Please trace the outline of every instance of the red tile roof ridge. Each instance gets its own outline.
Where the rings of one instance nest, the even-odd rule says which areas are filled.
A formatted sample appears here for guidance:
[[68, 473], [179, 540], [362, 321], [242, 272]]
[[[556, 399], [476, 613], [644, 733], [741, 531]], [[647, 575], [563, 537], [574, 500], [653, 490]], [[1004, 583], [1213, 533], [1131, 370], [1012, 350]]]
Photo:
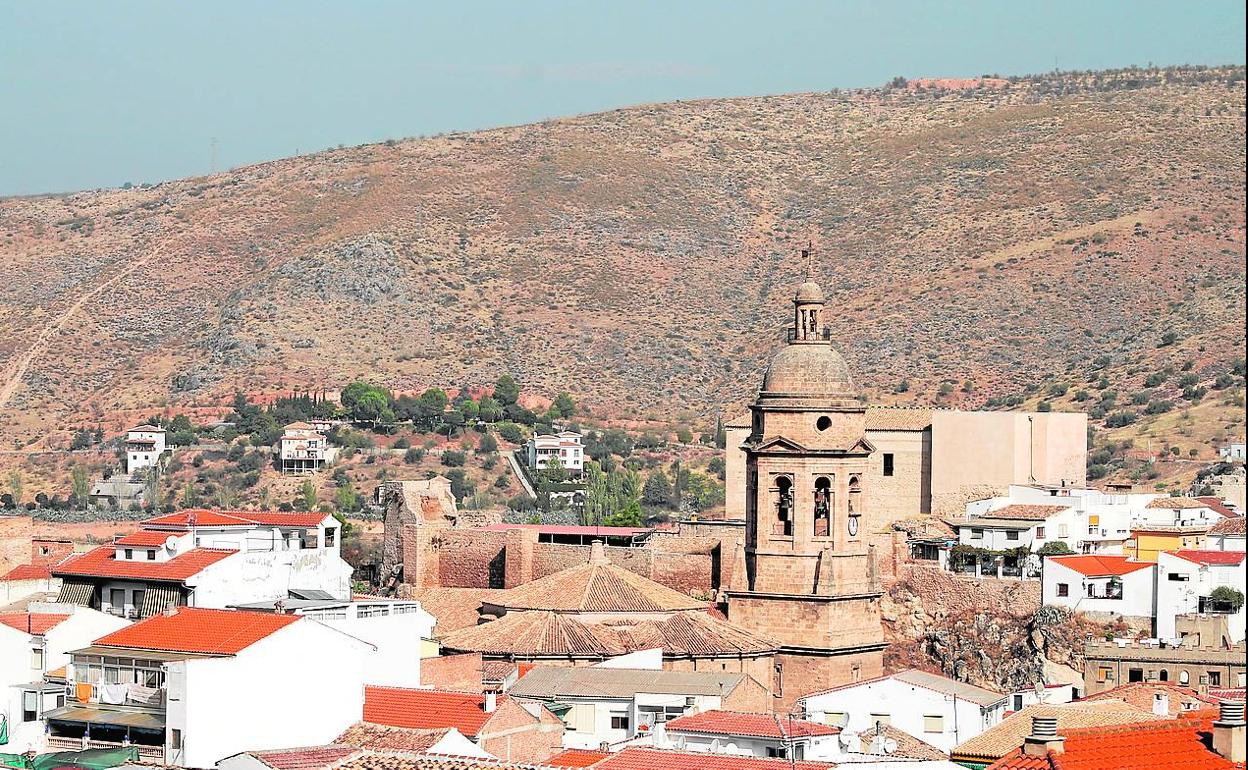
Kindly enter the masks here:
[[27, 633], [34, 636], [41, 636], [69, 618], [70, 614], [52, 613], [6, 612], [0, 614], [0, 625], [4, 625], [23, 633]]
[[1165, 552], [1193, 563], [1224, 566], [1236, 565], [1244, 561], [1246, 557], [1245, 551], [1226, 551], [1195, 549], [1178, 549]]
[[85, 552], [71, 556], [51, 569], [53, 576], [113, 577], [168, 582], [182, 582], [206, 568], [229, 556], [240, 553], [238, 550], [203, 547], [196, 547], [164, 561], [119, 560], [115, 558], [116, 547], [112, 544], [107, 544]]
[[1104, 554], [1071, 554], [1067, 555], [1045, 557], [1046, 559], [1066, 567], [1087, 576], [1101, 576], [1108, 575], [1119, 576], [1129, 574], [1144, 569], [1155, 566], [1154, 562], [1133, 561], [1127, 556]]
[[215, 655], [234, 655], [263, 639], [302, 619], [303, 616], [181, 606], [171, 615], [161, 614], [152, 616], [96, 639], [94, 646], [157, 650]]
[[0, 577], [0, 581], [14, 581], [21, 580], [42, 579], [51, 577], [51, 566], [46, 564], [24, 564], [17, 565]]

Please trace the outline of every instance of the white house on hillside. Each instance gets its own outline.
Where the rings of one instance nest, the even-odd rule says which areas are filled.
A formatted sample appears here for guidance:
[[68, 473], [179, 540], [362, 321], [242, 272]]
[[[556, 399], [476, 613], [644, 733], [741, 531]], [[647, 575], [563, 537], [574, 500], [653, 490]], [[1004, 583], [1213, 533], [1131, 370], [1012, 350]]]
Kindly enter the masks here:
[[1121, 617], [1148, 622], [1150, 629], [1157, 605], [1155, 582], [1156, 564], [1134, 561], [1125, 556], [1107, 555], [1070, 555], [1044, 558], [1042, 581], [1042, 604], [1064, 607], [1105, 619]]
[[125, 441], [126, 463], [126, 473], [132, 475], [157, 465], [166, 448], [166, 430], [157, 426], [144, 424], [130, 429], [127, 433]]
[[1212, 591], [1220, 586], [1227, 586], [1245, 594], [1245, 553], [1241, 551], [1179, 550], [1159, 553], [1157, 565], [1157, 637], [1170, 640], [1181, 636], [1177, 622], [1184, 616], [1200, 615], [1225, 618], [1227, 641], [1232, 645], [1245, 640], [1245, 610], [1243, 606], [1232, 612], [1230, 607], [1211, 598]]
[[801, 697], [798, 702], [809, 719], [840, 727], [847, 732], [861, 733], [877, 725], [894, 727], [946, 752], [958, 744], [996, 725], [1003, 719], [1007, 705], [1007, 695], [937, 675], [912, 669], [892, 675], [845, 685]]
[[290, 473], [309, 473], [333, 463], [338, 450], [329, 444], [327, 436], [310, 423], [296, 422], [285, 426], [283, 434], [279, 439], [276, 446], [280, 471]]
[[327, 744], [363, 717], [363, 670], [368, 644], [318, 622], [294, 615], [180, 607], [98, 638], [90, 645], [72, 652], [68, 675], [73, 698], [66, 705], [47, 714], [49, 749], [61, 750], [132, 745], [146, 761], [192, 768], [209, 768], [221, 759], [242, 751]]
[[571, 431], [563, 431], [555, 435], [543, 434], [534, 436], [526, 442], [527, 462], [529, 469], [540, 470], [547, 468], [553, 459], [557, 459], [563, 468], [573, 475], [582, 473], [584, 466], [584, 450], [581, 434]]

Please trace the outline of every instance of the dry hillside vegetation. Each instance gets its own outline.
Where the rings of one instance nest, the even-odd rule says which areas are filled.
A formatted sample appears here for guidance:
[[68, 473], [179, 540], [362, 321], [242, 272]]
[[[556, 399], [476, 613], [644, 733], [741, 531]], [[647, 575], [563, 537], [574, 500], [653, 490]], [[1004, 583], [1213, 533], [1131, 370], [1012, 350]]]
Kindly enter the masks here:
[[921, 88], [804, 94], [652, 105], [510, 128], [333, 150], [150, 187], [0, 200], [0, 437], [5, 448], [43, 441], [47, 427], [68, 428], [126, 409], [214, 402], [236, 389], [331, 388], [360, 377], [399, 389], [488, 382], [508, 370], [535, 391], [570, 391], [597, 413], [621, 418], [735, 411], [754, 391], [787, 317], [789, 295], [807, 270], [795, 253], [810, 237], [817, 245], [816, 275], [830, 295], [829, 321], [864, 390], [874, 398], [972, 405], [1054, 378], [1083, 382], [1097, 356], [1110, 356], [1100, 370], [1124, 394], [1148, 373], [1190, 359], [1204, 381], [1228, 370], [1244, 349], [1244, 72], [1236, 69], [1129, 71], [1036, 77], [960, 91]]

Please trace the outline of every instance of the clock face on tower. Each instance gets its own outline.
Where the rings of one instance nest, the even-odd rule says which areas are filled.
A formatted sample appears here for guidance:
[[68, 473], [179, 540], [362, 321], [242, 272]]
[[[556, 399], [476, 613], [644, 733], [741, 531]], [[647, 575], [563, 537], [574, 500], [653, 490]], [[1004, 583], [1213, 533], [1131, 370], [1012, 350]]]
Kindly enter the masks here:
[[858, 521], [859, 517], [855, 516], [850, 516], [848, 519], [848, 531], [850, 536], [856, 536], [858, 532]]

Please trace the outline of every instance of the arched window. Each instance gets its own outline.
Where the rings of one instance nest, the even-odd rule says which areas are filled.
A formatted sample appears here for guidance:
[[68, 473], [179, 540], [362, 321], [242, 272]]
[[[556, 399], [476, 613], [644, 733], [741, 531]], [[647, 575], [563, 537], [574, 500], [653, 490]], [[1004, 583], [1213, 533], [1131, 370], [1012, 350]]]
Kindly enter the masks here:
[[858, 475], [854, 475], [849, 478], [848, 503], [848, 510], [850, 516], [862, 515], [862, 493], [860, 479]]
[[1159, 680], [1162, 682], [1169, 682], [1169, 677], [1168, 670], [1163, 668], [1159, 673]]
[[830, 532], [830, 524], [832, 504], [832, 498], [831, 479], [826, 476], [820, 476], [815, 479], [814, 502], [813, 533], [814, 537], [827, 537]]
[[776, 476], [777, 501], [776, 506], [776, 520], [773, 530], [773, 534], [789, 536], [793, 535], [793, 510], [794, 504], [793, 481], [789, 476]]
[[1182, 669], [1179, 674], [1179, 684], [1184, 686], [1188, 685], [1190, 680], [1188, 671]]

